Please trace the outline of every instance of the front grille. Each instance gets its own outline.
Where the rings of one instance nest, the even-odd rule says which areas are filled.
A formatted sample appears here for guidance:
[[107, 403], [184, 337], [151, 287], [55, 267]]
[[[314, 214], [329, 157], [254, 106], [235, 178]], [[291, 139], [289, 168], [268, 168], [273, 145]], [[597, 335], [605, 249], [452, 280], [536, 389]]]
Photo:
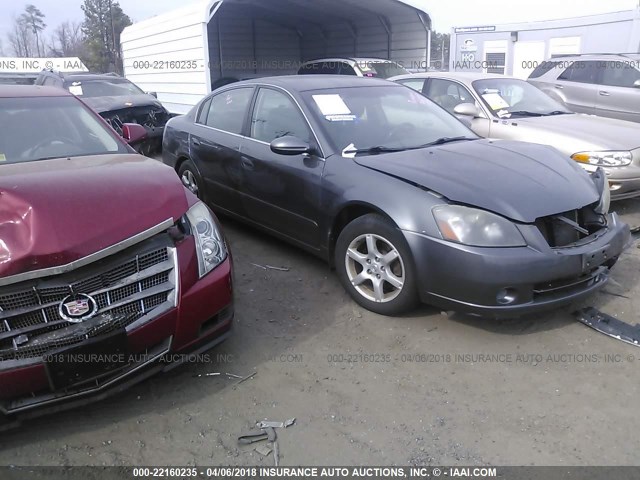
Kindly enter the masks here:
[[[137, 245], [99, 261], [67, 273], [24, 282], [5, 287], [0, 292], [0, 361], [39, 357], [55, 349], [81, 342], [85, 339], [127, 327], [162, 304], [175, 298], [174, 272], [176, 267], [170, 237], [166, 234], [160, 234]], [[68, 295], [85, 294], [94, 298], [99, 310], [94, 317], [79, 324], [70, 323], [61, 317], [59, 311], [60, 304]]]
[[574, 210], [550, 216], [538, 218], [535, 223], [535, 225], [548, 243], [550, 247], [557, 248], [569, 246], [583, 241], [606, 226], [606, 221], [603, 216], [597, 215], [591, 210], [585, 208], [578, 210]]

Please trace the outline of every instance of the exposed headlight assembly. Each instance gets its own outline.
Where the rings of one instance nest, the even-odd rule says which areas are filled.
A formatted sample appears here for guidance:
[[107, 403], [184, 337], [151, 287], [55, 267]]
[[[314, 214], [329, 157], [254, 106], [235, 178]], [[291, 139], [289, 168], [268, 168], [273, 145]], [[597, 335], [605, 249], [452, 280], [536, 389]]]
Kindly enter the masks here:
[[511, 247], [526, 246], [526, 242], [517, 228], [512, 222], [498, 215], [483, 210], [457, 205], [444, 205], [435, 207], [432, 211], [443, 239], [471, 246], [488, 247]]
[[580, 163], [604, 167], [613, 167], [626, 166], [630, 164], [632, 160], [632, 153], [629, 151], [590, 151], [586, 152], [579, 152], [572, 155], [571, 158]]
[[228, 252], [221, 233], [211, 213], [204, 203], [199, 202], [190, 208], [186, 215], [196, 242], [196, 250], [198, 262], [199, 276], [201, 278], [207, 274], [226, 259]]

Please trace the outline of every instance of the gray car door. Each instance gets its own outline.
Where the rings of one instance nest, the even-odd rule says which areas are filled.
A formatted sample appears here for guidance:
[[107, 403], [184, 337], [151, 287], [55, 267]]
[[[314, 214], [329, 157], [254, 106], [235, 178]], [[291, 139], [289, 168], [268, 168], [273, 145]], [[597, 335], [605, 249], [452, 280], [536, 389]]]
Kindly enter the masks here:
[[596, 97], [599, 86], [597, 85], [598, 65], [598, 61], [587, 61], [579, 60], [574, 62], [560, 74], [547, 93], [557, 100], [562, 101], [570, 110], [580, 113], [595, 114]]
[[601, 70], [600, 83], [596, 98], [596, 114], [602, 116], [615, 118], [637, 122], [640, 122], [640, 88], [633, 85], [640, 80], [640, 72], [633, 65], [618, 61], [608, 61], [606, 62], [601, 62]]

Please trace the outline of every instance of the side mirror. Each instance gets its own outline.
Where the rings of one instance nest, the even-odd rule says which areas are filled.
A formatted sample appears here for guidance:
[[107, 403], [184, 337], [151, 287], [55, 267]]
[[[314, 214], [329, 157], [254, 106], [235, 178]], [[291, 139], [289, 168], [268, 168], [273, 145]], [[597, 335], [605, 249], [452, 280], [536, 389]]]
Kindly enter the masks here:
[[122, 135], [125, 140], [131, 145], [139, 142], [143, 140], [147, 137], [147, 130], [141, 125], [133, 123], [125, 123], [122, 128]]
[[636, 88], [640, 88], [640, 80], [636, 80], [635, 82], [634, 80], [633, 87]]
[[158, 92], [146, 92], [150, 95], [157, 99], [158, 98], [157, 93]]
[[472, 103], [462, 103], [454, 106], [454, 114], [457, 115], [475, 117], [479, 117], [480, 113], [477, 107]]
[[271, 151], [277, 154], [292, 156], [311, 153], [312, 149], [308, 143], [294, 136], [285, 136], [273, 140], [270, 145]]

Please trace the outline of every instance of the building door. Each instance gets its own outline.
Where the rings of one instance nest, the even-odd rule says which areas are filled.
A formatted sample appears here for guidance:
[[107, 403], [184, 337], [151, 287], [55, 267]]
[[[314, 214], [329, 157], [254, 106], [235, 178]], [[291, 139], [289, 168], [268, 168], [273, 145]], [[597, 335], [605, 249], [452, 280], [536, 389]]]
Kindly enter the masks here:
[[544, 41], [519, 41], [514, 44], [513, 69], [513, 76], [522, 79], [527, 79], [529, 75], [539, 64], [545, 60], [546, 46]]

